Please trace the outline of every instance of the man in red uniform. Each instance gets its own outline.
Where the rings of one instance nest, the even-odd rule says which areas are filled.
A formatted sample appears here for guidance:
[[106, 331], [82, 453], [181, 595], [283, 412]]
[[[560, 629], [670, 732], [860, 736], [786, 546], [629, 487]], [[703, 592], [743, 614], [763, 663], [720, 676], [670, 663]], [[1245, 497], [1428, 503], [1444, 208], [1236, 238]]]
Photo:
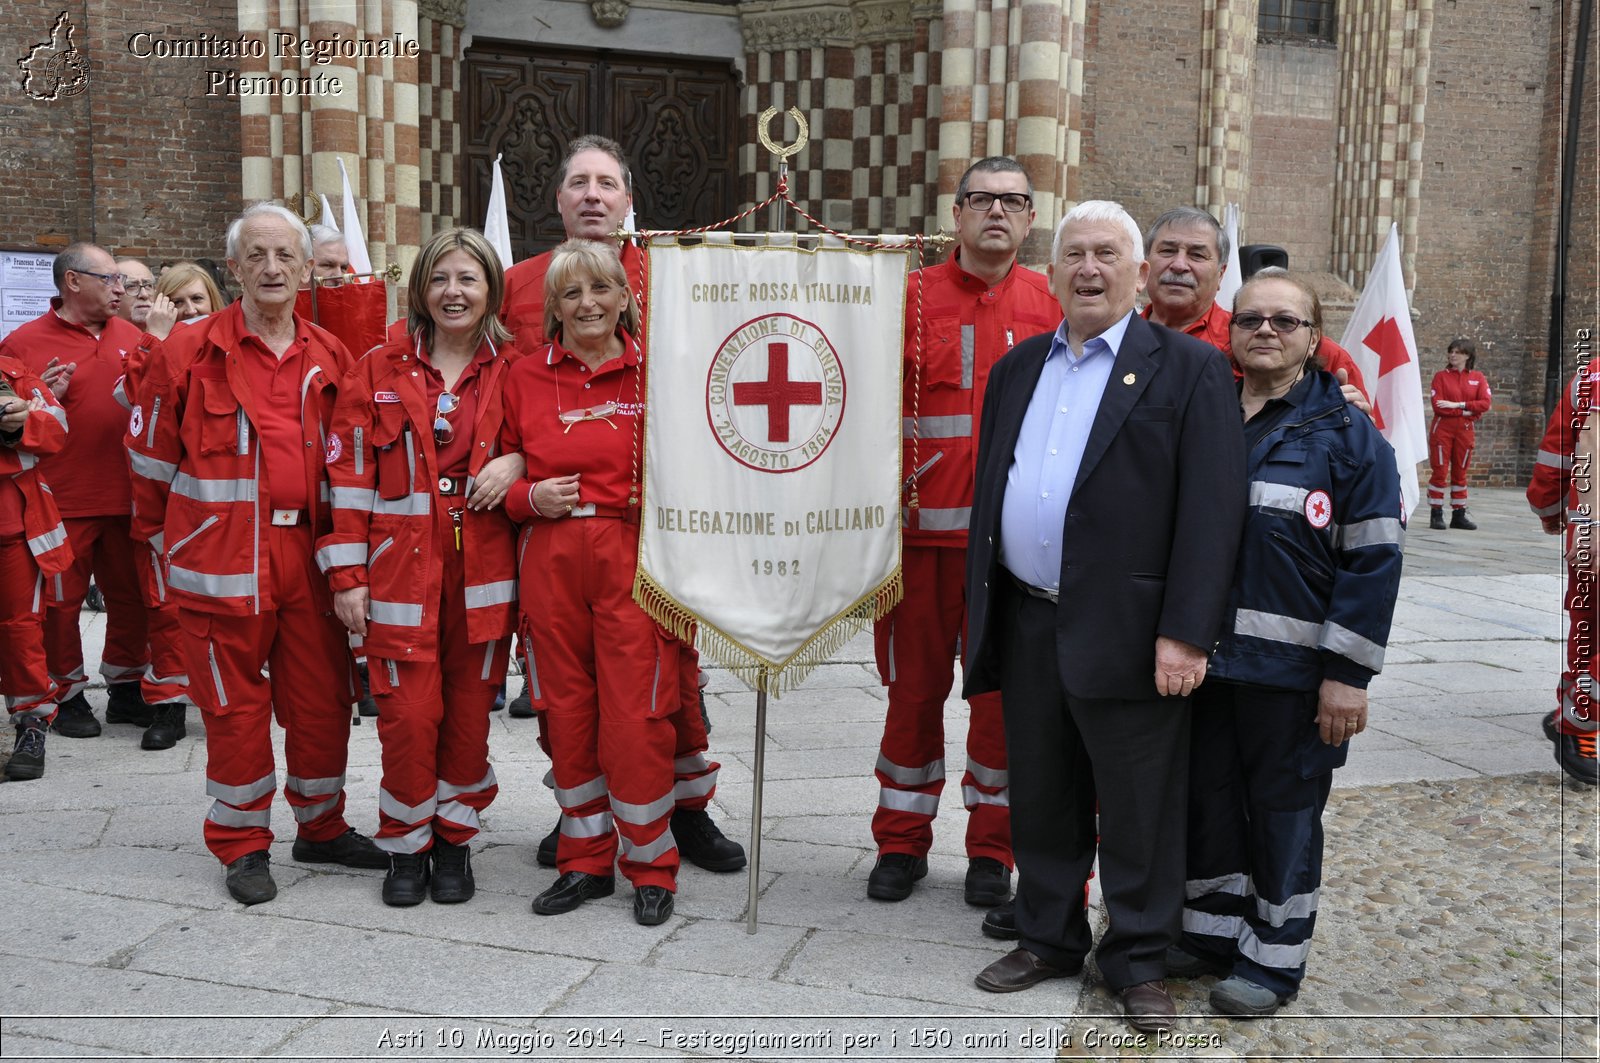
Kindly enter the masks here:
[[[958, 246], [946, 262], [917, 271], [908, 279], [904, 347], [904, 457], [907, 496], [902, 549], [904, 599], [875, 625], [876, 661], [890, 698], [876, 769], [881, 797], [871, 825], [879, 854], [868, 880], [868, 897], [888, 901], [904, 900], [927, 871], [935, 818], [946, 775], [943, 715], [966, 622], [964, 582], [968, 516], [972, 502], [975, 441], [988, 371], [1016, 342], [1059, 325], [1061, 309], [1044, 276], [1019, 265], [1015, 258], [1034, 218], [1031, 181], [1015, 160], [992, 156], [972, 164], [958, 184], [953, 211]], [[977, 906], [997, 906], [1009, 898], [1012, 866], [1006, 749], [999, 693], [971, 699], [962, 790], [967, 818], [965, 900]]]
[[[1145, 290], [1149, 302], [1142, 312], [1145, 318], [1208, 342], [1232, 358], [1230, 334], [1231, 313], [1215, 302], [1231, 248], [1225, 231], [1207, 211], [1194, 207], [1177, 207], [1160, 215], [1145, 234], [1146, 253], [1150, 268]], [[1324, 335], [1316, 348], [1320, 365], [1346, 385], [1346, 398], [1365, 411], [1371, 410], [1362, 375], [1349, 353]]]
[[[186, 736], [187, 682], [175, 606], [162, 600], [151, 567], [136, 565], [141, 583], [141, 598], [145, 606], [149, 644], [149, 665], [141, 679], [140, 694], [152, 710], [140, 745], [145, 750], [169, 749]], [[122, 382], [119, 387], [119, 400], [130, 412], [137, 395], [137, 383], [152, 352], [165, 340], [177, 323], [177, 308], [168, 297], [156, 291], [153, 273], [138, 259], [125, 257], [115, 260], [124, 282], [125, 295], [117, 314], [143, 330], [138, 344], [124, 361]]]
[[323, 463], [337, 384], [352, 361], [337, 338], [293, 314], [296, 291], [309, 269], [310, 237], [302, 223], [283, 207], [258, 203], [233, 222], [226, 235], [229, 266], [244, 288], [240, 303], [176, 332], [158, 349], [144, 377], [127, 428], [137, 503], [136, 537], [150, 544], [168, 597], [177, 603], [192, 696], [204, 715], [207, 734], [207, 792], [215, 799], [203, 828], [208, 848], [226, 866], [228, 891], [243, 905], [271, 900], [277, 890], [269, 869], [270, 806], [277, 788], [270, 727], [274, 714], [285, 730], [286, 796], [299, 826], [292, 854], [297, 861], [382, 869], [389, 863], [383, 853], [346, 823], [343, 813], [353, 669], [343, 628], [333, 616], [331, 593], [313, 558], [316, 537], [332, 528]]
[[42, 625], [41, 576], [54, 576], [72, 561], [66, 531], [38, 469], [39, 458], [60, 451], [67, 435], [66, 415], [42, 380], [14, 358], [0, 356], [0, 663], [0, 685], [16, 735], [13, 752], [4, 769], [7, 781], [35, 780], [43, 775], [46, 731], [57, 707], [46, 664]]
[[87, 701], [79, 616], [92, 576], [106, 603], [107, 627], [100, 671], [108, 686], [107, 721], [149, 726], [153, 712], [141, 696], [139, 681], [148, 663], [147, 622], [129, 537], [131, 498], [127, 465], [120, 446], [126, 414], [113, 395], [127, 356], [137, 348], [142, 330], [116, 315], [126, 293], [116, 261], [103, 247], [81, 241], [64, 248], [53, 265], [58, 294], [43, 315], [13, 331], [0, 345], [0, 354], [16, 358], [47, 383], [65, 409], [72, 429], [61, 450], [40, 462], [40, 474], [49, 485], [69, 535], [75, 562], [55, 579], [45, 610], [45, 649], [60, 708], [51, 729], [67, 737], [84, 738], [100, 735], [101, 726]]
[[[1592, 565], [1575, 564], [1569, 557], [1565, 602], [1570, 621], [1567, 649], [1556, 693], [1557, 706], [1543, 722], [1543, 732], [1553, 744], [1556, 761], [1573, 780], [1592, 785], [1600, 783], [1600, 763], [1596, 757], [1597, 708], [1600, 692], [1600, 654], [1595, 653], [1597, 580]], [[1555, 536], [1597, 520], [1600, 514], [1585, 512], [1582, 504], [1573, 505], [1574, 484], [1590, 480], [1599, 472], [1585, 454], [1586, 468], [1574, 460], [1575, 444], [1591, 415], [1600, 386], [1600, 367], [1593, 364], [1580, 370], [1563, 391], [1561, 401], [1548, 422], [1527, 491], [1529, 503], [1547, 533]], [[1587, 549], [1595, 549], [1591, 538]]]
[[[709, 745], [705, 719], [699, 710], [699, 657], [691, 645], [679, 654], [680, 683], [679, 710], [671, 716], [676, 736], [674, 762], [676, 807], [670, 823], [682, 856], [703, 869], [718, 872], [737, 871], [747, 864], [743, 846], [725, 837], [706, 810], [714, 793], [719, 765], [705, 757]], [[569, 239], [612, 240], [631, 206], [631, 177], [620, 145], [605, 137], [587, 135], [570, 142], [557, 179], [556, 204]], [[544, 280], [552, 254], [548, 252], [516, 264], [506, 272], [506, 297], [501, 317], [513, 335], [513, 345], [527, 357], [541, 357], [547, 338], [544, 333]], [[644, 254], [630, 242], [621, 248], [621, 259], [642, 315], [645, 307]], [[542, 866], [555, 866], [559, 828], [543, 838], [536, 857]], [[530, 681], [526, 693], [539, 700]], [[513, 702], [512, 715], [519, 715]]]
[[1475, 424], [1490, 407], [1492, 399], [1489, 383], [1482, 373], [1475, 371], [1475, 345], [1469, 338], [1456, 338], [1447, 348], [1447, 368], [1436, 374], [1430, 386], [1430, 399], [1435, 417], [1429, 435], [1429, 454], [1432, 472], [1428, 488], [1428, 499], [1431, 511], [1430, 530], [1445, 530], [1443, 511], [1446, 482], [1450, 485], [1451, 520], [1448, 528], [1474, 531], [1478, 528], [1467, 513], [1467, 473], [1475, 441]]

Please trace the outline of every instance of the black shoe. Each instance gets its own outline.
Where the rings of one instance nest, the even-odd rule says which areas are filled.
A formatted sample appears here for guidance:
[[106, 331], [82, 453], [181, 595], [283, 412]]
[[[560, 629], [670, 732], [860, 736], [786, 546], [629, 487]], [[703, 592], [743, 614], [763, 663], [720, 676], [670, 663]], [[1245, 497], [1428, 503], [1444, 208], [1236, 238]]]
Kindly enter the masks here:
[[887, 853], [879, 856], [868, 880], [868, 897], [888, 901], [900, 901], [910, 896], [914, 882], [927, 876], [928, 870], [927, 859], [904, 853]]
[[745, 868], [747, 861], [742, 845], [725, 837], [706, 811], [678, 809], [671, 816], [670, 825], [681, 855], [700, 868], [714, 872], [732, 872]]
[[389, 853], [389, 868], [382, 885], [382, 900], [387, 906], [406, 907], [419, 905], [426, 895], [429, 878], [429, 853]]
[[658, 925], [664, 922], [672, 915], [674, 908], [674, 893], [662, 886], [647, 885], [636, 888], [633, 905], [634, 918], [640, 925], [651, 926]]
[[1431, 506], [1429, 530], [1446, 530], [1447, 526], [1444, 520], [1443, 513], [1443, 508], [1440, 506]]
[[561, 875], [554, 884], [536, 897], [532, 903], [532, 911], [541, 915], [562, 914], [573, 910], [588, 900], [611, 896], [615, 889], [615, 876], [603, 876], [574, 871]]
[[270, 854], [265, 850], [258, 850], [246, 854], [227, 865], [226, 886], [234, 899], [243, 905], [253, 905], [272, 900], [277, 895], [277, 888], [270, 871]]
[[297, 836], [292, 849], [292, 858], [299, 863], [333, 863], [352, 868], [373, 869], [384, 869], [390, 866], [389, 855], [375, 845], [371, 839], [358, 833], [353, 827], [342, 834], [328, 841], [312, 841]]
[[108, 701], [105, 716], [106, 723], [131, 723], [141, 727], [149, 727], [154, 720], [156, 709], [144, 700], [138, 681], [108, 684]]
[[1477, 530], [1478, 525], [1471, 520], [1465, 507], [1453, 509], [1450, 524], [1450, 529], [1467, 530]]
[[92, 611], [104, 613], [105, 609], [105, 603], [102, 593], [96, 584], [91, 583], [85, 594], [84, 605]]
[[536, 714], [531, 704], [527, 681], [525, 680], [521, 692], [508, 703], [507, 711], [509, 716], [515, 718], [531, 718]]
[[188, 705], [180, 702], [163, 704], [156, 707], [154, 718], [145, 731], [141, 741], [141, 748], [145, 750], [163, 750], [171, 748], [187, 735], [185, 719]]
[[1219, 976], [1226, 975], [1230, 970], [1228, 966], [1194, 954], [1178, 945], [1168, 946], [1165, 955], [1166, 974], [1168, 978], [1184, 980], [1192, 979], [1213, 975]]
[[981, 931], [985, 936], [998, 940], [1016, 940], [1020, 938], [1020, 932], [1016, 929], [1015, 918], [1014, 901], [1008, 901], [993, 908], [984, 915], [981, 924]]
[[71, 698], [59, 704], [57, 714], [50, 726], [53, 731], [65, 737], [76, 738], [86, 738], [98, 736], [102, 733], [101, 723], [94, 717], [92, 710], [83, 693], [79, 692]]
[[1542, 723], [1544, 734], [1553, 743], [1556, 763], [1574, 780], [1590, 785], [1600, 784], [1600, 763], [1596, 757], [1596, 734], [1565, 734], [1558, 730], [1554, 715], [1545, 717]]
[[21, 781], [37, 779], [43, 776], [46, 729], [38, 717], [29, 716], [18, 718], [14, 749], [5, 767], [5, 778], [10, 781]]
[[357, 663], [357, 671], [360, 683], [360, 691], [361, 695], [356, 705], [357, 713], [360, 717], [376, 717], [380, 714], [378, 707], [370, 692], [370, 683], [368, 667], [366, 663]]
[[964, 886], [965, 902], [972, 906], [989, 907], [1001, 904], [1010, 898], [1011, 871], [998, 861], [987, 857], [970, 858]]
[[432, 865], [431, 898], [436, 903], [446, 904], [461, 903], [471, 899], [475, 893], [475, 882], [471, 867], [469, 846], [458, 846], [440, 841], [436, 838], [432, 851]]
[[559, 820], [557, 824], [539, 843], [536, 853], [536, 862], [541, 866], [552, 868], [556, 867], [560, 834], [560, 825]]

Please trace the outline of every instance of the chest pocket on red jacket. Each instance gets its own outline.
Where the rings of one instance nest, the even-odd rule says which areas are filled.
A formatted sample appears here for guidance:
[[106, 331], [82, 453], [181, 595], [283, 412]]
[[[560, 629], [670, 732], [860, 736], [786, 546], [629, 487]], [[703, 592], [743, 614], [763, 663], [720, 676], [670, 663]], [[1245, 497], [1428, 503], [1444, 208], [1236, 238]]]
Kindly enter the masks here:
[[372, 431], [377, 475], [377, 490], [380, 498], [392, 501], [407, 497], [412, 491], [412, 439], [402, 405], [396, 403], [379, 403]]
[[247, 454], [249, 450], [249, 435], [248, 422], [237, 399], [223, 380], [202, 378], [197, 381], [202, 389], [200, 447], [202, 455], [213, 456], [227, 454]]
[[924, 386], [958, 388], [972, 386], [972, 326], [963, 327], [957, 315], [930, 315], [923, 323], [922, 362], [920, 372]]

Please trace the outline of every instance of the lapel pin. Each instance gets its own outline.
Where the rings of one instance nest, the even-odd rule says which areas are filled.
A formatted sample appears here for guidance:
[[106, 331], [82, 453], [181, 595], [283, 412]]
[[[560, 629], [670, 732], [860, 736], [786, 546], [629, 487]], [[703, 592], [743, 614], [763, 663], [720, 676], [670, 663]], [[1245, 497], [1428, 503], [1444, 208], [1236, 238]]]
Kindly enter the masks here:
[[1136, 382], [1136, 378], [1135, 374], [1130, 372], [1123, 377], [1123, 384], [1131, 386]]

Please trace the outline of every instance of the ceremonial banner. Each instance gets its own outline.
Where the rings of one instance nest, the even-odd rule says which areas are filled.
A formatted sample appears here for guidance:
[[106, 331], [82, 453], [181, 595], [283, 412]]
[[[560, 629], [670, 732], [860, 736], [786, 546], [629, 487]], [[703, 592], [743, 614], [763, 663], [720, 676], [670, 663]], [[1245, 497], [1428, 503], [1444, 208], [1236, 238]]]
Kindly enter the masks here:
[[336, 284], [317, 284], [315, 290], [305, 289], [297, 293], [296, 313], [330, 331], [343, 342], [352, 355], [358, 358], [383, 341], [387, 319], [387, 288], [382, 278], [374, 278], [368, 283], [341, 282]]
[[903, 238], [887, 237], [881, 249], [847, 245], [831, 236], [814, 247], [797, 246], [794, 235], [772, 235], [756, 246], [735, 244], [729, 233], [715, 233], [692, 247], [659, 237], [647, 248], [647, 411], [643, 461], [642, 529], [635, 597], [660, 623], [684, 637], [697, 624], [699, 646], [752, 684], [773, 693], [792, 687], [855, 632], [891, 608], [900, 597], [901, 358], [908, 248]]

